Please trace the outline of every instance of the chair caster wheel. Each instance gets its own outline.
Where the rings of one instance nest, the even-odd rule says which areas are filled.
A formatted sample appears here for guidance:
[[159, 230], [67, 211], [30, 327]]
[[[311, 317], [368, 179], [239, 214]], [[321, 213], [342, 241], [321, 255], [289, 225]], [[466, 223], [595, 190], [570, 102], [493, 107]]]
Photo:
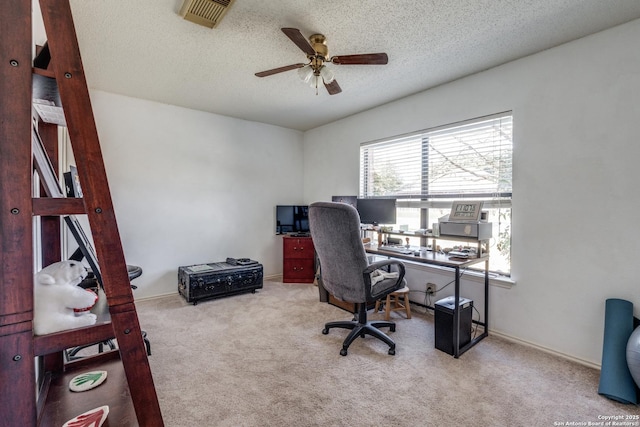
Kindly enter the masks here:
[[329, 332], [330, 331], [326, 328], [325, 328], [322, 330], [322, 334], [327, 335]]
[[395, 355], [395, 349], [389, 349], [388, 352], [389, 355]]
[[341, 349], [340, 351], [340, 355], [345, 356], [347, 355], [347, 350], [345, 349]]
[[395, 332], [396, 330], [395, 324], [391, 326], [390, 327], [390, 332]]

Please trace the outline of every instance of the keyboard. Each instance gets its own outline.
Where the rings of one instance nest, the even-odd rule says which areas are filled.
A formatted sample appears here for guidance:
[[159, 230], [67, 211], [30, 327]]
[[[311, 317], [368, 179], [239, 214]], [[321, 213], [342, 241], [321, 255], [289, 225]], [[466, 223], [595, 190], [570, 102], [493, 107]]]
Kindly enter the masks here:
[[385, 246], [377, 248], [380, 250], [397, 253], [404, 254], [413, 254], [414, 251], [405, 247], [398, 247]]

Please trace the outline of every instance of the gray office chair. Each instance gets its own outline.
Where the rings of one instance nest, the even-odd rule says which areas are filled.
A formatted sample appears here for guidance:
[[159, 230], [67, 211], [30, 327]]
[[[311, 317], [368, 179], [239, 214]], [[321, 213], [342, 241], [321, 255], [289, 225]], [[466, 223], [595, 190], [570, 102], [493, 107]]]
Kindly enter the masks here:
[[[357, 304], [357, 316], [351, 321], [337, 321], [326, 323], [322, 333], [328, 335], [330, 328], [344, 328], [352, 330], [344, 341], [340, 354], [346, 356], [350, 344], [359, 336], [364, 338], [366, 334], [372, 335], [389, 345], [388, 355], [395, 355], [395, 342], [381, 331], [380, 327], [389, 327], [391, 332], [395, 332], [395, 323], [388, 321], [367, 321], [367, 306], [404, 286], [405, 267], [399, 260], [386, 260], [369, 264], [362, 242], [360, 232], [360, 219], [358, 213], [353, 206], [341, 203], [317, 202], [309, 206], [309, 216], [310, 230], [320, 267], [320, 280], [325, 289], [339, 300]], [[381, 280], [372, 285], [371, 273], [378, 270], [392, 267], [398, 272], [398, 277]]]

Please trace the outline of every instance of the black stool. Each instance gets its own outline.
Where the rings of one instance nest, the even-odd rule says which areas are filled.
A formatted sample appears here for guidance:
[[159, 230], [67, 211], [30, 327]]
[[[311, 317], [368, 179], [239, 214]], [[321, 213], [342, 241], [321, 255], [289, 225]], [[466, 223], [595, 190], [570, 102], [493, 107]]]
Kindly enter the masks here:
[[[102, 342], [89, 344], [84, 345], [65, 350], [65, 354], [68, 361], [72, 361], [84, 357], [76, 355], [82, 350], [97, 344], [98, 346], [98, 353], [102, 353], [107, 345], [111, 350], [115, 350], [117, 348], [112, 338], [107, 340]], [[89, 269], [87, 277], [77, 286], [94, 291], [97, 295], [101, 286], [93, 272]], [[127, 265], [128, 276], [130, 281], [142, 275], [142, 268], [138, 266]], [[146, 350], [147, 355], [151, 357], [151, 351], [150, 342], [145, 331], [141, 331]], [[133, 290], [137, 289], [137, 286], [130, 284]]]
[[[142, 268], [138, 266], [127, 265], [127, 269], [130, 281], [142, 275]], [[146, 349], [147, 355], [150, 356], [151, 352], [150, 342], [147, 337], [147, 333], [145, 331], [141, 331], [141, 332]], [[137, 289], [136, 285], [130, 284], [133, 290]]]

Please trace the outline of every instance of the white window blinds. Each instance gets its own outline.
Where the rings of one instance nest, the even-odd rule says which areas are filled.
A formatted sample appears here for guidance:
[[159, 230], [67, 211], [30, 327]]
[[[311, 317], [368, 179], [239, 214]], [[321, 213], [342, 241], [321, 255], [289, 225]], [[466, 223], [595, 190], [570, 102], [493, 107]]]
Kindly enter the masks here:
[[411, 199], [428, 200], [465, 198], [494, 199], [510, 199], [512, 190], [512, 115], [508, 112], [432, 129], [396, 138], [362, 144], [360, 151], [360, 197], [395, 197], [401, 199]]

